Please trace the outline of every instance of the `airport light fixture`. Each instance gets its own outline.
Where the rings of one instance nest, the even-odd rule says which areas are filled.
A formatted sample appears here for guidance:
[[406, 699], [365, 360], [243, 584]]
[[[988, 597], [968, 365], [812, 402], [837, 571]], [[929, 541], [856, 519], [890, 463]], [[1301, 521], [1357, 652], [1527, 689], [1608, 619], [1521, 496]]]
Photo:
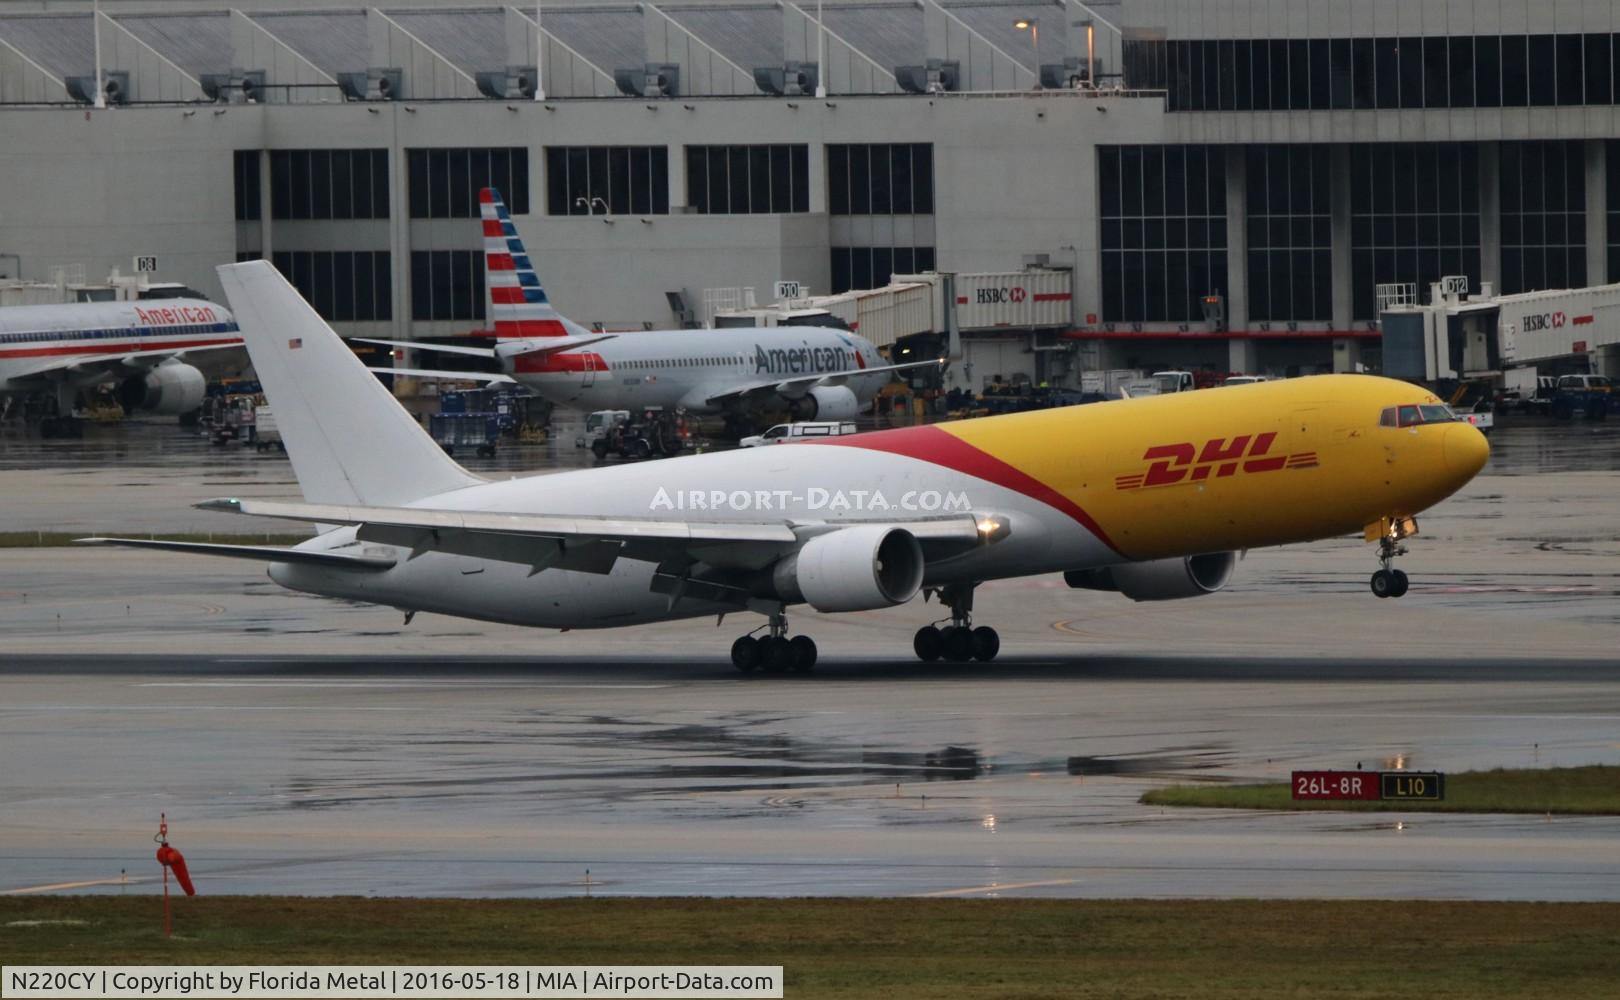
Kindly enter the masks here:
[[1038, 35], [1039, 31], [1039, 17], [1034, 17], [1020, 18], [1014, 22], [1014, 27], [1019, 30], [1029, 30], [1031, 34], [1035, 66], [1035, 83], [1036, 89], [1040, 89], [1040, 60]]
[[828, 95], [825, 84], [826, 72], [825, 49], [825, 29], [823, 17], [823, 5], [822, 0], [817, 0], [817, 84], [815, 94], [816, 98], [824, 98]]

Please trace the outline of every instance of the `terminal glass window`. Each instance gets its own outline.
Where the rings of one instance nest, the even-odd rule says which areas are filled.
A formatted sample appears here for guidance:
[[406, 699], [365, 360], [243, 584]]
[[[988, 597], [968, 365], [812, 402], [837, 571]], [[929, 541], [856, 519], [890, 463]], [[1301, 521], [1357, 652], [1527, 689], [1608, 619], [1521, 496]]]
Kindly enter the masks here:
[[271, 262], [324, 319], [335, 322], [366, 321], [388, 321], [392, 319], [392, 287], [391, 254], [385, 251], [274, 251]]
[[664, 146], [573, 146], [546, 148], [547, 189], [547, 212], [552, 215], [667, 215], [669, 209], [668, 148]]
[[256, 149], [234, 150], [233, 163], [235, 211], [235, 221], [258, 221], [261, 217], [261, 151]]
[[1607, 201], [1606, 236], [1607, 248], [1607, 282], [1620, 282], [1620, 140], [1607, 140], [1605, 162]]
[[828, 212], [833, 215], [930, 215], [934, 212], [933, 189], [933, 149], [930, 143], [912, 144], [828, 144], [827, 151]]
[[1249, 305], [1251, 319], [1266, 321], [1318, 321], [1331, 319], [1332, 291], [1331, 219], [1329, 176], [1329, 148], [1321, 145], [1255, 145], [1246, 149], [1246, 166]]
[[526, 147], [500, 147], [496, 148], [440, 148], [407, 150], [411, 218], [475, 218], [481, 215], [479, 192], [486, 187], [497, 189], [513, 214], [528, 214], [530, 210], [528, 151]]
[[936, 263], [935, 248], [930, 246], [872, 247], [847, 247], [835, 246], [830, 249], [831, 271], [831, 293], [836, 294], [854, 289], [877, 288], [889, 284], [893, 274], [913, 274], [935, 270]]
[[699, 214], [803, 213], [809, 211], [808, 145], [715, 146], [686, 146], [687, 202]]
[[1126, 87], [1165, 90], [1168, 111], [1321, 110], [1331, 108], [1397, 109], [1606, 105], [1616, 103], [1616, 50], [1620, 34], [1567, 34], [1420, 36], [1335, 39], [1133, 40], [1125, 42], [1123, 65]]
[[1500, 290], [1504, 295], [1541, 289], [1583, 287], [1586, 283], [1586, 263], [1584, 142], [1562, 141], [1501, 143], [1499, 175], [1501, 242], [1501, 271]]
[[1227, 265], [1225, 150], [1220, 146], [1173, 145], [1165, 146], [1098, 146], [1101, 247], [1102, 312], [1105, 322], [1202, 321], [1202, 297], [1225, 289]]
[[1479, 190], [1478, 146], [1471, 144], [1410, 143], [1404, 144], [1358, 144], [1350, 147], [1352, 279], [1353, 319], [1376, 320], [1375, 285], [1397, 282], [1415, 283], [1422, 292], [1443, 275], [1468, 275], [1470, 289], [1477, 289], [1480, 277]]
[[276, 220], [385, 219], [389, 217], [388, 157], [385, 149], [273, 150], [270, 155], [272, 218]]
[[485, 261], [482, 252], [458, 250], [412, 251], [411, 258], [411, 311], [413, 320], [422, 321], [445, 320], [482, 320], [485, 316]]

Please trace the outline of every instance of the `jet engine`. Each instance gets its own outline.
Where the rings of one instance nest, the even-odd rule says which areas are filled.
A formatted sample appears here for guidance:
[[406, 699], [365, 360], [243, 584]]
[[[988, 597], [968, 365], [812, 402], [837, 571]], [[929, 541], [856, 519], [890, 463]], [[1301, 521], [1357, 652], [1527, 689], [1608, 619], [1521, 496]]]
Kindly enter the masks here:
[[798, 420], [846, 420], [855, 418], [860, 410], [859, 402], [854, 392], [845, 386], [818, 386], [793, 401], [794, 414]]
[[1130, 563], [1094, 569], [1069, 571], [1064, 574], [1065, 582], [1072, 588], [1119, 592], [1136, 601], [1167, 600], [1201, 596], [1219, 591], [1228, 584], [1235, 570], [1237, 556], [1233, 551]]
[[905, 529], [884, 525], [863, 525], [839, 529], [813, 538], [793, 554], [778, 562], [772, 572], [772, 583], [777, 596], [785, 601], [804, 601], [821, 612], [872, 610], [900, 604], [910, 600], [920, 589], [924, 572], [924, 560], [918, 540]]
[[143, 374], [130, 377], [119, 385], [116, 395], [127, 413], [138, 411], [160, 415], [178, 415], [191, 412], [200, 406], [206, 394], [206, 378], [200, 370], [188, 364], [175, 362], [161, 365]]

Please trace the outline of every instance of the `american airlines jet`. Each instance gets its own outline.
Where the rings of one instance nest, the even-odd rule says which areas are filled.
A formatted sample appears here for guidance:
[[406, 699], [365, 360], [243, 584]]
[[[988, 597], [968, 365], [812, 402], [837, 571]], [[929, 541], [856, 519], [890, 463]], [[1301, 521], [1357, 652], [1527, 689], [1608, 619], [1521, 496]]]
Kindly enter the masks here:
[[626, 334], [596, 334], [561, 316], [550, 303], [498, 191], [486, 188], [480, 193], [490, 314], [498, 342], [493, 349], [394, 341], [366, 341], [394, 346], [493, 358], [500, 362], [504, 375], [380, 367], [380, 373], [521, 383], [558, 405], [588, 412], [603, 409], [680, 408], [699, 414], [735, 413], [760, 406], [788, 406], [799, 419], [847, 419], [855, 416], [899, 370], [940, 365], [938, 360], [886, 365], [872, 342], [848, 331], [816, 326], [645, 331]]
[[180, 298], [10, 307], [0, 309], [0, 393], [8, 413], [16, 396], [35, 392], [56, 391], [59, 416], [49, 419], [42, 429], [49, 435], [74, 427], [70, 413], [74, 396], [79, 389], [117, 381], [118, 400], [129, 410], [161, 415], [179, 415], [198, 408], [205, 395], [206, 378], [198, 368], [182, 359], [192, 353], [242, 346], [237, 324], [228, 309], [203, 300]]

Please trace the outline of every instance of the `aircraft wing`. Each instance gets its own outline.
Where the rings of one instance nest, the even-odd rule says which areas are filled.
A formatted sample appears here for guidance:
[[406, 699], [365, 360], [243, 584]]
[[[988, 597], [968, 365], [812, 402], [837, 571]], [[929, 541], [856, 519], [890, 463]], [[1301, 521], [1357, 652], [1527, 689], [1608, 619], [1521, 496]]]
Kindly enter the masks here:
[[515, 383], [515, 379], [508, 375], [499, 373], [383, 367], [374, 367], [368, 366], [368, 370], [377, 374], [402, 375], [430, 379], [477, 381], [489, 383]]
[[[842, 526], [824, 523], [791, 525], [783, 521], [719, 522], [484, 512], [229, 499], [219, 499], [198, 504], [199, 509], [357, 527], [357, 540], [408, 548], [412, 558], [432, 550], [531, 566], [531, 575], [551, 567], [606, 574], [620, 557], [663, 563], [688, 564], [699, 562], [731, 569], [760, 569], [812, 535]], [[974, 515], [964, 513], [907, 522], [887, 522], [911, 531], [937, 558], [992, 539]]]
[[509, 340], [498, 342], [496, 346], [489, 348], [454, 345], [443, 345], [413, 341], [401, 341], [358, 337], [350, 339], [360, 342], [395, 347], [490, 358], [508, 357], [520, 354], [547, 354], [577, 349], [613, 338], [614, 333], [592, 336], [578, 336], [547, 338], [540, 340]]
[[243, 345], [239, 342], [191, 347], [134, 351], [42, 359], [33, 365], [24, 368], [10, 377], [14, 380], [38, 379], [43, 380], [54, 374], [81, 376], [101, 372], [108, 375], [131, 374], [148, 369], [171, 358], [181, 358], [191, 353], [229, 349], [242, 349]]
[[763, 380], [742, 384], [726, 389], [707, 398], [706, 402], [713, 404], [764, 393], [775, 393], [787, 396], [804, 393], [815, 387], [843, 385], [852, 377], [933, 366], [942, 367], [947, 363], [946, 359], [931, 359], [922, 361], [847, 370], [829, 373], [820, 373], [785, 379]]
[[100, 545], [153, 549], [195, 554], [266, 560], [273, 562], [305, 564], [332, 567], [384, 570], [397, 564], [395, 559], [341, 553], [333, 551], [306, 550], [288, 547], [201, 543], [104, 537], [88, 537], [74, 540], [75, 544]]

